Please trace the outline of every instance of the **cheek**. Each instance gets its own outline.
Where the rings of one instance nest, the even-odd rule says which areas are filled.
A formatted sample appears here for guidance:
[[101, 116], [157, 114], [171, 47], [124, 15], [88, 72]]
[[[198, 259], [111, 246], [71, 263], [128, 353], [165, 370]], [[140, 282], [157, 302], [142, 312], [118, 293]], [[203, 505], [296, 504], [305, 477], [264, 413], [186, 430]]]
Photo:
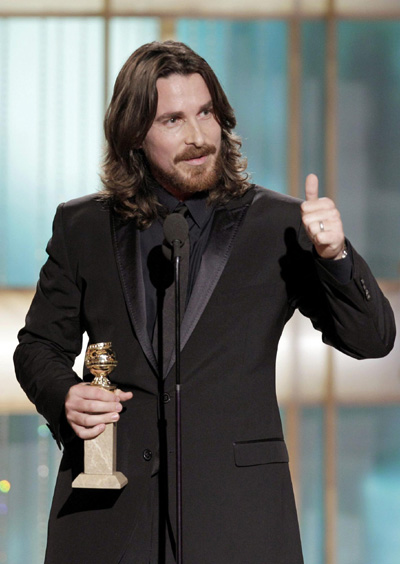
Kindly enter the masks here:
[[212, 141], [212, 143], [216, 146], [217, 150], [220, 148], [221, 144], [221, 133], [222, 135], [221, 129], [217, 122], [214, 122], [214, 123], [210, 131], [210, 137]]
[[150, 139], [145, 143], [143, 145], [143, 149], [145, 153], [149, 160], [158, 164], [164, 164], [168, 163], [171, 159], [172, 151], [171, 147], [171, 143], [168, 143], [168, 140], [163, 140], [157, 139], [156, 142]]

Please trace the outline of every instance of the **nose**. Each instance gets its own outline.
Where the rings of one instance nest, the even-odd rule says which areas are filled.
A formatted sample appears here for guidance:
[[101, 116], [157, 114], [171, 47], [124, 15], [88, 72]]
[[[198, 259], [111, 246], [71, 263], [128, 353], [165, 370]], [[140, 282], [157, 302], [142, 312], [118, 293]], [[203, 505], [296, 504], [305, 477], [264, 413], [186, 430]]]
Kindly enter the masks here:
[[185, 139], [185, 143], [189, 145], [190, 144], [200, 147], [204, 145], [205, 141], [205, 136], [200, 123], [195, 119], [191, 120], [188, 120], [185, 125], [186, 132]]

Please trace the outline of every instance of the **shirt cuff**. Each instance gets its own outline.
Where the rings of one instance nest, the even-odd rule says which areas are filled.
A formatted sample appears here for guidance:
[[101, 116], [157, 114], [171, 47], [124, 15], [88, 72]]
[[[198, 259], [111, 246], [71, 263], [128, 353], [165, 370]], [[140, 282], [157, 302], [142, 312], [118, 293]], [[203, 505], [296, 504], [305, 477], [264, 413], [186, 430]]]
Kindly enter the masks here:
[[352, 277], [353, 263], [353, 259], [352, 255], [351, 246], [347, 244], [347, 255], [345, 258], [336, 260], [332, 259], [321, 259], [313, 247], [313, 252], [314, 256], [318, 262], [322, 266], [341, 284], [349, 283]]

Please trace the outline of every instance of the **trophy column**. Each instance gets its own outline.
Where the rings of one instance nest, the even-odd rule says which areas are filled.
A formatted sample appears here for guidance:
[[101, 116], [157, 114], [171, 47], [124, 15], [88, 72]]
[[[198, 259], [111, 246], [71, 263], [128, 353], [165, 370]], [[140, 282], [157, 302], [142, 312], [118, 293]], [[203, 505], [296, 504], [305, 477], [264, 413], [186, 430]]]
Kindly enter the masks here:
[[[124, 474], [116, 470], [116, 423], [108, 423], [103, 433], [93, 439], [88, 439], [84, 441], [84, 470], [72, 483], [72, 488], [116, 489], [120, 489], [126, 485], [128, 481]], [[117, 366], [117, 361], [110, 342], [106, 343], [98, 343], [89, 346], [86, 353], [85, 362], [91, 373], [96, 376], [90, 385], [99, 386], [111, 391], [117, 388], [110, 383], [107, 377], [110, 372]]]

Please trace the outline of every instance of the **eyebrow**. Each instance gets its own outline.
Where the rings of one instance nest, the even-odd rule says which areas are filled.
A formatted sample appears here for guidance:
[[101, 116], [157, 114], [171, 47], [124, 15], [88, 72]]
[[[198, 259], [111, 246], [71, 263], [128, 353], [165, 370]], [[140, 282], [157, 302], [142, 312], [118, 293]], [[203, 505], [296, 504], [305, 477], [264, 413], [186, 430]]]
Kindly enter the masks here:
[[[157, 122], [161, 122], [167, 119], [174, 118], [181, 118], [184, 116], [184, 112], [180, 111], [173, 111], [169, 112], [166, 112], [157, 117], [154, 121]], [[213, 105], [212, 100], [209, 100], [208, 102], [199, 107], [199, 113], [200, 113], [205, 110], [207, 110], [212, 111]]]
[[213, 109], [213, 104], [212, 100], [209, 100], [207, 103], [200, 107], [200, 112], [206, 110], [212, 111]]

